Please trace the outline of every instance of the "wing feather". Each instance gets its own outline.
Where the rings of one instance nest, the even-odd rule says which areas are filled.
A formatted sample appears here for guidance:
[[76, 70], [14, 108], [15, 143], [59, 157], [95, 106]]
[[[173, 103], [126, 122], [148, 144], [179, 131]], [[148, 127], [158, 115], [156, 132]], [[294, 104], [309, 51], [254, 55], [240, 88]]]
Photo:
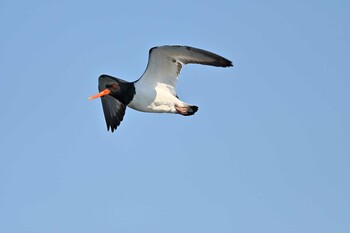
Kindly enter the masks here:
[[108, 95], [101, 97], [101, 98], [103, 109], [104, 114], [107, 127], [107, 130], [111, 129], [112, 132], [117, 129], [117, 128], [120, 124], [120, 123], [123, 119], [125, 112], [126, 108], [124, 104], [123, 104], [113, 97]]
[[145, 86], [151, 85], [153, 87], [157, 86], [160, 83], [164, 85], [176, 96], [176, 84], [183, 64], [198, 64], [222, 67], [227, 67], [232, 66], [232, 62], [223, 57], [211, 52], [204, 50], [187, 46], [177, 46], [165, 46], [155, 47], [149, 50], [149, 57], [147, 67], [143, 75], [138, 81]]

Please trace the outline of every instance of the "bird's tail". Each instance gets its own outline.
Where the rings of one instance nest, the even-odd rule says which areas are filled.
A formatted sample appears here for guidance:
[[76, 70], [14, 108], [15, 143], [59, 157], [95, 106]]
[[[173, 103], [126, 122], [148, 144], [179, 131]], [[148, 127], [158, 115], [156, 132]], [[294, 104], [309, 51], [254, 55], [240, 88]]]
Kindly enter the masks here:
[[177, 112], [175, 113], [180, 114], [184, 116], [190, 116], [195, 114], [198, 110], [198, 106], [192, 105], [188, 105], [184, 107], [179, 107], [177, 106], [175, 107], [177, 111]]
[[198, 106], [192, 105], [193, 106], [188, 106], [187, 115], [187, 116], [194, 115], [198, 110]]

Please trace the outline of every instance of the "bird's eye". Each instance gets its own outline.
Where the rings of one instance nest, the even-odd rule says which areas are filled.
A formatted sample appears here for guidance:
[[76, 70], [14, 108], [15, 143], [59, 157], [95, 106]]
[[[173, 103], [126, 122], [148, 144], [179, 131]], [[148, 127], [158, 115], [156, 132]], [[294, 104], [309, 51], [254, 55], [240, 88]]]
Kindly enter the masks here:
[[113, 89], [117, 88], [117, 84], [113, 83], [115, 84], [112, 84], [112, 88], [115, 88]]

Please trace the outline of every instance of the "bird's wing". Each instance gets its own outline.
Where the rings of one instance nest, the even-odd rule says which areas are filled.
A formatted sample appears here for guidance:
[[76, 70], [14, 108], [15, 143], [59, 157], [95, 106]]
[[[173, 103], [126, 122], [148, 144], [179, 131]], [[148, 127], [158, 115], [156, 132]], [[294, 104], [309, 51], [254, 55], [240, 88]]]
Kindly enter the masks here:
[[112, 96], [107, 95], [102, 97], [101, 98], [102, 104], [105, 118], [107, 126], [108, 131], [110, 127], [112, 132], [117, 129], [117, 128], [120, 124], [120, 123], [123, 119], [125, 112], [126, 108], [124, 104], [120, 102]]
[[225, 67], [232, 66], [232, 62], [216, 54], [200, 49], [187, 46], [161, 46], [150, 49], [149, 54], [149, 58], [147, 67], [143, 75], [138, 81], [146, 86], [150, 85], [155, 87], [159, 84], [165, 85], [169, 90], [172, 94], [176, 95], [176, 84], [183, 64], [198, 64], [214, 66]]

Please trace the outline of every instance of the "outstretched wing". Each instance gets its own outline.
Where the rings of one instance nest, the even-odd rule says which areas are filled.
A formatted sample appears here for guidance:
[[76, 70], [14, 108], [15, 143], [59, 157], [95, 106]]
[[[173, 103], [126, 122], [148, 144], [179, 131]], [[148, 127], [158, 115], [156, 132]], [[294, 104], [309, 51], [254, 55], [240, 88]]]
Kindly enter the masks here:
[[176, 84], [183, 64], [198, 64], [222, 67], [227, 67], [232, 66], [232, 62], [218, 55], [211, 52], [200, 49], [187, 46], [161, 46], [150, 49], [149, 54], [149, 58], [147, 67], [143, 75], [138, 81], [143, 85], [147, 85], [156, 86], [161, 83], [172, 93], [176, 96]]
[[125, 113], [125, 109], [126, 109], [125, 105], [120, 102], [116, 99], [108, 95], [106, 96], [101, 97], [102, 105], [108, 131], [111, 127], [112, 132], [117, 129], [117, 128], [120, 124], [120, 123], [123, 119]]

